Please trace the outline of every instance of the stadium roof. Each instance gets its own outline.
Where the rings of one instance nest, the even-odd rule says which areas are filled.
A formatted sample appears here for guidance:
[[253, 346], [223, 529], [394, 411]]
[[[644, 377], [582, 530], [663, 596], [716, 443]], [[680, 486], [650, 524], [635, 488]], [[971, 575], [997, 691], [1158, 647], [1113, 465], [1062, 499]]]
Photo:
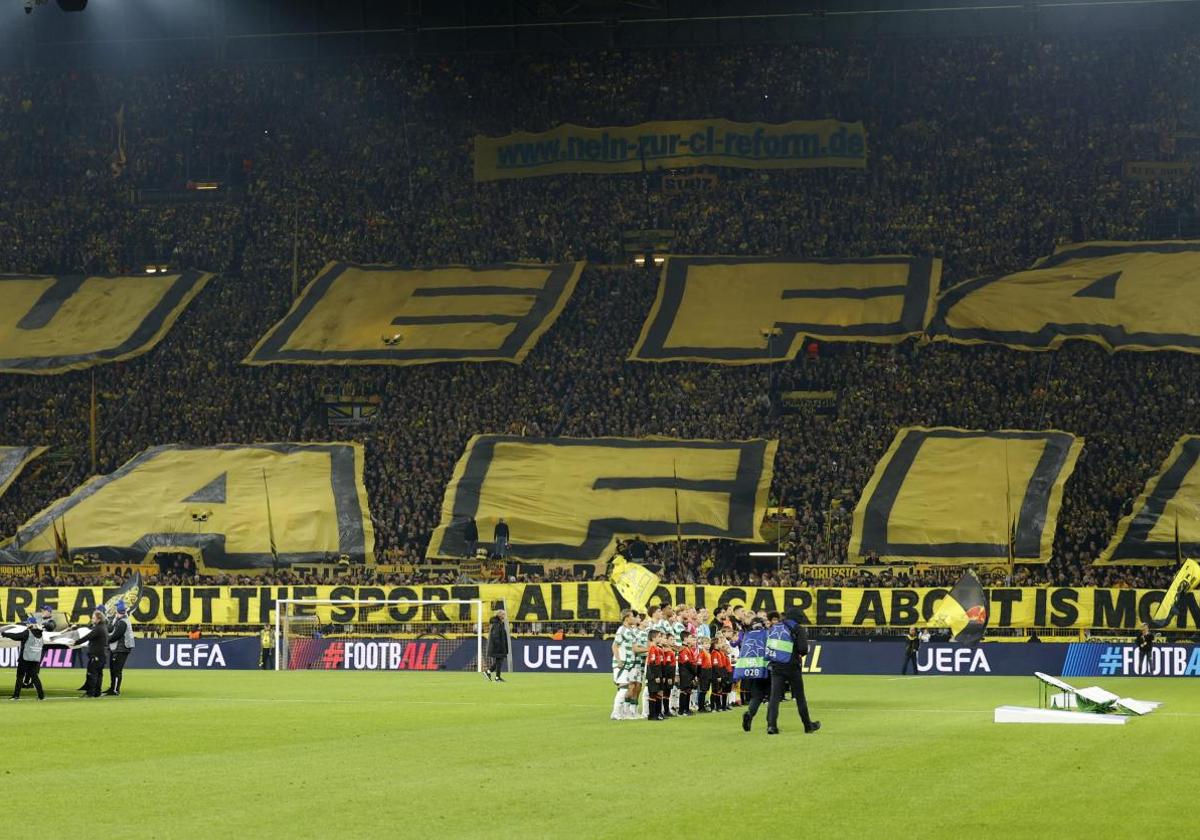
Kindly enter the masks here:
[[0, 0], [0, 54], [9, 64], [135, 64], [188, 61], [309, 59], [384, 53], [418, 54], [568, 51], [595, 48], [738, 43], [817, 42], [852, 38], [987, 35], [1036, 31], [1061, 34], [1118, 33], [1134, 28], [1195, 28], [1200, 0], [444, 0], [440, 2], [365, 0], [91, 0], [83, 13], [64, 13], [51, 2], [36, 6], [31, 14], [22, 14], [23, 0]]

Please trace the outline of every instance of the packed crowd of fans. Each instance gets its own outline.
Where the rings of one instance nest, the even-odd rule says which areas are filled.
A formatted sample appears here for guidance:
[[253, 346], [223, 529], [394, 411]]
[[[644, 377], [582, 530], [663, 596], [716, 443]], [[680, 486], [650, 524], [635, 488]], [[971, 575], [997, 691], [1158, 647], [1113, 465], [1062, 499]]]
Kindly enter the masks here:
[[[132, 73], [31, 71], [0, 76], [0, 172], [7, 198], [0, 210], [0, 269], [12, 272], [117, 272], [159, 259], [221, 273], [156, 349], [141, 358], [94, 369], [100, 401], [99, 472], [107, 472], [151, 445], [358, 438], [367, 445], [366, 478], [379, 553], [420, 564], [455, 461], [472, 433], [779, 438], [772, 498], [797, 510], [797, 524], [781, 535], [789, 557], [765, 579], [780, 586], [805, 582], [800, 565], [845, 562], [851, 512], [874, 466], [900, 426], [1066, 429], [1087, 439], [1077, 470], [1068, 483], [1050, 565], [1018, 568], [1015, 583], [1161, 585], [1163, 572], [1089, 566], [1178, 435], [1193, 431], [1200, 358], [1178, 353], [1109, 354], [1081, 343], [1047, 354], [909, 342], [901, 346], [827, 345], [780, 368], [626, 362], [655, 294], [655, 275], [623, 265], [623, 229], [673, 228], [675, 253], [845, 257], [898, 253], [943, 257], [945, 286], [984, 273], [1023, 267], [1064, 241], [1158, 237], [1157, 218], [1196, 212], [1196, 180], [1124, 181], [1122, 161], [1159, 158], [1171, 132], [1200, 128], [1200, 38], [1161, 35], [1099, 42], [1021, 39], [602, 53], [577, 55], [363, 60], [349, 63], [200, 66]], [[298, 239], [302, 283], [329, 260], [439, 264], [527, 259], [592, 261], [564, 314], [522, 365], [460, 364], [402, 368], [247, 367], [241, 360], [291, 303], [293, 242]], [[545, 128], [561, 121], [600, 126], [701, 116], [768, 121], [828, 117], [866, 122], [870, 157], [866, 170], [719, 171], [715, 190], [681, 196], [661, 191], [658, 173], [551, 177], [477, 184], [472, 180], [471, 137]], [[88, 372], [48, 377], [0, 376], [0, 442], [54, 446], [56, 456], [34, 463], [0, 503], [3, 535], [88, 478]], [[764, 574], [713, 562], [720, 546], [690, 541], [680, 557], [672, 543], [650, 553], [674, 580], [761, 584]], [[320, 394], [345, 388], [382, 397], [382, 416], [365, 431], [328, 428]], [[836, 389], [835, 417], [780, 416], [771, 410], [771, 388]], [[224, 201], [156, 203], [155, 195], [209, 177], [232, 187]], [[900, 585], [945, 582], [929, 573], [894, 578]]]

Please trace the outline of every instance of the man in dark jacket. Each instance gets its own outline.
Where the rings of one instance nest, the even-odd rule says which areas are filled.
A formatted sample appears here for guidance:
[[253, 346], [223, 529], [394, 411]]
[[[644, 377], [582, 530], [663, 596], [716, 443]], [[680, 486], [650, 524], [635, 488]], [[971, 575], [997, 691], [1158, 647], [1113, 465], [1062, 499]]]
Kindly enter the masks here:
[[474, 516], [468, 516], [463, 526], [463, 536], [465, 547], [465, 556], [471, 560], [475, 559], [479, 538], [478, 527]]
[[19, 699], [22, 687], [34, 687], [39, 700], [44, 699], [44, 692], [39, 675], [43, 649], [42, 637], [44, 633], [33, 615], [26, 619], [26, 627], [19, 630], [4, 632], [3, 637], [17, 641], [21, 644], [17, 666], [15, 687], [12, 699]]
[[502, 675], [504, 664], [509, 652], [509, 642], [506, 621], [506, 612], [500, 608], [491, 619], [486, 653], [489, 659], [489, 664], [484, 673], [489, 680], [493, 679], [493, 674], [496, 681], [504, 681]]
[[1138, 675], [1143, 675], [1149, 673], [1151, 666], [1154, 636], [1147, 623], [1143, 623], [1140, 628], [1140, 632], [1136, 638], [1137, 652], [1137, 666], [1135, 670]]
[[127, 611], [127, 606], [123, 600], [116, 603], [116, 617], [109, 633], [110, 669], [110, 688], [103, 693], [109, 696], [119, 696], [123, 681], [123, 670], [125, 663], [135, 646], [135, 640], [132, 623]]
[[920, 647], [921, 641], [919, 633], [914, 625], [909, 631], [905, 638], [905, 657], [901, 674], [905, 675], [910, 664], [913, 666], [914, 675], [918, 673], [918, 669], [916, 657]]
[[508, 557], [510, 536], [510, 530], [508, 525], [503, 518], [499, 518], [494, 528], [494, 542], [493, 551], [495, 556], [505, 560]]
[[93, 614], [89, 631], [80, 637], [79, 643], [86, 641], [88, 657], [87, 668], [87, 680], [85, 684], [85, 697], [100, 698], [104, 670], [107, 663], [109, 639], [108, 629], [103, 611], [97, 609]]
[[801, 670], [802, 661], [808, 652], [807, 634], [803, 625], [799, 623], [803, 616], [799, 609], [788, 610], [785, 616], [785, 622], [792, 628], [793, 646], [791, 659], [787, 663], [770, 662], [771, 684], [767, 715], [767, 735], [778, 734], [778, 712], [785, 690], [790, 690], [795, 700], [806, 734], [816, 732], [820, 727], [820, 722], [811, 719], [807, 705]]

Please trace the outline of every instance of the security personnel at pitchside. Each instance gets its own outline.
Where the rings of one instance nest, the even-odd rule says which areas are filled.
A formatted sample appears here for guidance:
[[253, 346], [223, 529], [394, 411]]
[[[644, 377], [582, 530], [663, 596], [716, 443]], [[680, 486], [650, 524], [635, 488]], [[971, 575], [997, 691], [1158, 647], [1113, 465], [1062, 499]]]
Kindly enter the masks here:
[[125, 602], [121, 599], [115, 606], [116, 618], [109, 634], [110, 668], [110, 688], [103, 693], [109, 696], [119, 696], [123, 681], [123, 670], [125, 663], [135, 646], [135, 640], [133, 628]]
[[[41, 608], [41, 618], [33, 621], [39, 625], [43, 633], [55, 631], [57, 625], [53, 617], [53, 612], [51, 606], [45, 605]], [[33, 674], [27, 671], [24, 680], [21, 685], [22, 688], [29, 688], [34, 687]]]
[[770, 694], [767, 713], [768, 735], [778, 734], [778, 712], [785, 690], [789, 690], [795, 700], [806, 734], [813, 733], [820, 729], [821, 723], [811, 719], [805, 695], [801, 667], [804, 658], [808, 652], [808, 642], [806, 630], [800, 623], [803, 616], [797, 608], [787, 612], [783, 621], [771, 627], [768, 633], [768, 654], [770, 674]]
[[20, 699], [21, 688], [29, 686], [35, 688], [39, 701], [45, 698], [39, 675], [43, 649], [42, 630], [34, 616], [30, 616], [25, 621], [26, 627], [21, 630], [4, 633], [5, 637], [21, 642], [15, 685], [12, 700]]

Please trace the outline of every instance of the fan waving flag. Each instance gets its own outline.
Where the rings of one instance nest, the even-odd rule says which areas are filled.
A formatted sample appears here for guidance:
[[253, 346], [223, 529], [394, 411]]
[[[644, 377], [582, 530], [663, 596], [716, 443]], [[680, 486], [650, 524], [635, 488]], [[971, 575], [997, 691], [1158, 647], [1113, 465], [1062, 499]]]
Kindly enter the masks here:
[[636, 611], [645, 613], [648, 600], [658, 586], [660, 580], [658, 576], [641, 565], [627, 561], [622, 555], [618, 554], [613, 558], [610, 579], [617, 591], [630, 605]]
[[974, 646], [982, 639], [988, 620], [987, 599], [981, 584], [975, 573], [969, 570], [964, 573], [948, 596], [941, 601], [936, 612], [931, 618], [929, 623], [931, 627], [945, 627], [951, 630], [952, 641]]
[[1165, 626], [1175, 614], [1179, 612], [1179, 601], [1190, 591], [1200, 586], [1200, 563], [1189, 558], [1182, 565], [1163, 598], [1154, 611], [1149, 622], [1152, 627], [1159, 628]]
[[116, 613], [116, 607], [119, 602], [124, 602], [131, 613], [136, 609], [142, 593], [142, 581], [140, 572], [135, 571], [116, 592], [107, 599], [101, 608], [110, 620]]

